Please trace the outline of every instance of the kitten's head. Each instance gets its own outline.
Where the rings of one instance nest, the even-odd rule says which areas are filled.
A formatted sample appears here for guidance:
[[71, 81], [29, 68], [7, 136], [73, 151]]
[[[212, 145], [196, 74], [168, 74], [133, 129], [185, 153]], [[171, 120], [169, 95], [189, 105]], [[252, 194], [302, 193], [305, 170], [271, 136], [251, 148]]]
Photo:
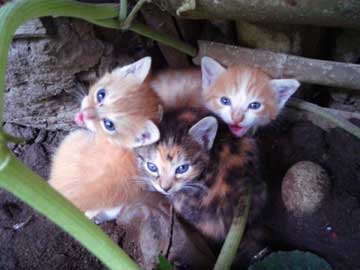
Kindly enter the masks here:
[[111, 73], [107, 73], [101, 78], [90, 88], [89, 93], [82, 101], [81, 106], [81, 110], [76, 114], [75, 119], [77, 124], [85, 126], [90, 130], [107, 137], [110, 141], [122, 146], [130, 148], [136, 147], [152, 143], [159, 139], [159, 135], [157, 127], [152, 121], [158, 122], [160, 115], [159, 108], [161, 107], [159, 98], [150, 88], [148, 84], [145, 80], [150, 71], [151, 61], [151, 57], [145, 57], [134, 63], [129, 65], [114, 69]]
[[154, 144], [136, 149], [139, 167], [144, 181], [151, 189], [167, 195], [171, 195], [178, 191], [188, 188], [198, 188], [203, 186], [196, 181], [203, 171], [208, 166], [209, 160], [209, 152], [213, 144], [217, 131], [218, 124], [216, 118], [210, 116], [203, 118], [199, 121], [191, 123], [183, 120], [181, 115], [175, 120], [173, 116], [165, 114], [160, 126], [161, 140]]
[[213, 59], [208, 57], [203, 57], [201, 62], [202, 76], [202, 93], [203, 99], [207, 108], [222, 118], [222, 120], [228, 124], [231, 131], [236, 137], [241, 137], [252, 127], [265, 125], [276, 118], [282, 108], [290, 97], [298, 88], [300, 84], [297, 80], [291, 79], [272, 79], [264, 72], [259, 69], [243, 65], [233, 66], [226, 69]]

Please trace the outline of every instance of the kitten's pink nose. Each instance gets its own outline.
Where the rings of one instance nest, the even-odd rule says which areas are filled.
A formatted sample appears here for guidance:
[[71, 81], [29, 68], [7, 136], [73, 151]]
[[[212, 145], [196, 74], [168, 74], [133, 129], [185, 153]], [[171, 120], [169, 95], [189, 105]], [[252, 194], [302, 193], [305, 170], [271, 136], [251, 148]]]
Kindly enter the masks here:
[[82, 112], [81, 111], [77, 113], [76, 112], [74, 119], [75, 123], [80, 126], [84, 124], [84, 116]]
[[162, 189], [166, 192], [168, 192], [171, 188], [171, 183], [161, 183], [160, 185]]
[[241, 123], [244, 119], [244, 115], [243, 113], [239, 114], [235, 113], [232, 113], [231, 117], [232, 115], [233, 124], [237, 124], [237, 125]]

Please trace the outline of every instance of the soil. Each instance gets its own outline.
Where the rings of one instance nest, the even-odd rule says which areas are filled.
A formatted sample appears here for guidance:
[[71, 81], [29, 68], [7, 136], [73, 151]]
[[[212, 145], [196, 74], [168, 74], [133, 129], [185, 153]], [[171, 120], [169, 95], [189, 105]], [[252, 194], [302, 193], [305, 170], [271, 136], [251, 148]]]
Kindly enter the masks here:
[[[360, 141], [351, 135], [338, 129], [334, 129], [326, 132], [308, 122], [298, 122], [294, 124], [287, 122], [275, 131], [264, 132], [260, 137], [262, 147], [264, 155], [268, 183], [271, 189], [269, 202], [265, 211], [266, 217], [264, 221], [265, 227], [270, 230], [272, 249], [300, 249], [314, 252], [323, 257], [337, 270], [346, 269], [360, 269], [360, 225]], [[322, 166], [327, 172], [332, 183], [330, 192], [320, 208], [315, 213], [301, 217], [295, 217], [285, 209], [281, 196], [281, 184], [284, 174], [293, 164], [303, 160], [312, 161]]]
[[[259, 141], [263, 155], [265, 175], [270, 189], [270, 196], [265, 212], [262, 230], [266, 230], [270, 233], [266, 243], [272, 250], [283, 250], [298, 249], [312, 251], [325, 258], [336, 270], [347, 269], [360, 269], [360, 260], [359, 256], [360, 242], [360, 141], [340, 130], [334, 128], [327, 133], [309, 122], [302, 121], [294, 123], [280, 120], [271, 127], [258, 133]], [[45, 218], [35, 213], [28, 207], [5, 191], [0, 191], [0, 268], [5, 270], [58, 269], [100, 269], [104, 268], [99, 261], [92, 256], [74, 240]], [[308, 216], [296, 217], [286, 211], [281, 198], [281, 184], [282, 178], [288, 169], [295, 163], [302, 160], [309, 160], [321, 165], [327, 171], [332, 183], [331, 192], [319, 210]], [[141, 260], [137, 244], [130, 238], [126, 236], [127, 232], [113, 223], [104, 224], [105, 231], [130, 254]], [[19, 229], [15, 229], [14, 225], [18, 224], [29, 221]]]

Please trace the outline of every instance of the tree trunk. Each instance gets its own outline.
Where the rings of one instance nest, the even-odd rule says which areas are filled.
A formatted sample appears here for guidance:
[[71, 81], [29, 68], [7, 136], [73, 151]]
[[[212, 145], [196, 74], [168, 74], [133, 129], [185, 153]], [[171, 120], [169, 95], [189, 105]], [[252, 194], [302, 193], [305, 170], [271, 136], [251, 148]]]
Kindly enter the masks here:
[[213, 18], [238, 20], [241, 19], [253, 22], [278, 23], [305, 24], [309, 25], [330, 26], [356, 28], [360, 28], [360, 1], [356, 0], [322, 0], [318, 1], [306, 0], [278, 0], [274, 1], [264, 0], [240, 0], [236, 1], [230, 0], [215, 1], [211, 0], [154, 0], [153, 2], [157, 4], [163, 9], [175, 14], [179, 7], [184, 6], [183, 3], [195, 1], [197, 7], [193, 10], [187, 10], [180, 13], [181, 17], [192, 19], [215, 19]]

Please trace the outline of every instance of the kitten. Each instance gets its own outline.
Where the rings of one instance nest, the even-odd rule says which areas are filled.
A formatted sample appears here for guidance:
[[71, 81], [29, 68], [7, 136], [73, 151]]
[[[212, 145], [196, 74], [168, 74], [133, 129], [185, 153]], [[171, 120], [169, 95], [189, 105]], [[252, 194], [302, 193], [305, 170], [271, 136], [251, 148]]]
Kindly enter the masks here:
[[149, 189], [164, 194], [172, 203], [175, 209], [185, 220], [196, 228], [213, 243], [220, 244], [225, 238], [235, 214], [244, 210], [244, 195], [252, 184], [253, 194], [249, 220], [253, 221], [265, 203], [266, 187], [260, 176], [259, 165], [256, 141], [252, 137], [235, 138], [228, 131], [226, 125], [219, 124], [216, 118], [196, 109], [183, 109], [165, 113], [159, 125], [161, 139], [154, 144], [138, 148], [136, 150], [141, 178], [147, 185]]
[[218, 116], [228, 125], [231, 132], [237, 137], [243, 136], [250, 128], [254, 127], [263, 126], [275, 119], [290, 97], [298, 88], [300, 84], [297, 80], [291, 79], [271, 79], [269, 75], [259, 69], [244, 65], [240, 65], [232, 66], [227, 69], [210, 57], [203, 57], [201, 61], [201, 70], [167, 71], [159, 74], [153, 78], [151, 84], [154, 89], [162, 99], [166, 107], [175, 108], [179, 108], [188, 104], [194, 107], [205, 107]]
[[66, 137], [59, 147], [53, 158], [49, 183], [91, 218], [100, 211], [110, 209], [137, 196], [141, 189], [134, 179], [137, 174], [136, 165], [132, 148], [153, 143], [159, 139], [159, 133], [155, 123], [159, 122], [159, 113], [160, 99], [151, 89], [146, 78], [150, 70], [151, 58], [146, 57], [134, 63], [114, 70], [106, 74], [90, 88], [89, 93], [83, 100], [81, 104], [81, 110], [75, 115], [75, 121], [80, 125], [86, 126], [87, 130], [83, 129], [72, 132]]

